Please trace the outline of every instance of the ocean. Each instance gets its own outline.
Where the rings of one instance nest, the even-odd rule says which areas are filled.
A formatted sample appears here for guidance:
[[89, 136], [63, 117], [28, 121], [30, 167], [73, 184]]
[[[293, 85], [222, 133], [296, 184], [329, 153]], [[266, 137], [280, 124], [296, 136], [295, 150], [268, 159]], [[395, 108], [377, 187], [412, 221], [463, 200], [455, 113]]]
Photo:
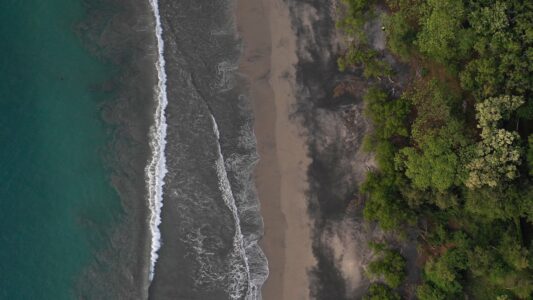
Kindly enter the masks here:
[[260, 299], [260, 288], [268, 274], [267, 261], [257, 243], [264, 231], [252, 175], [257, 160], [251, 103], [247, 95], [246, 82], [236, 71], [242, 47], [235, 28], [233, 12], [234, 1], [210, 0], [157, 1], [101, 0], [5, 0], [0, 3], [0, 222], [0, 299]]
[[[133, 62], [142, 67], [154, 65], [154, 54], [147, 49], [126, 51], [126, 46], [148, 36], [141, 30], [122, 29], [123, 36], [133, 37], [129, 43], [111, 41], [114, 34], [134, 19], [139, 27], [139, 11], [147, 15], [145, 29], [152, 28], [148, 3], [141, 9], [114, 1], [103, 4], [98, 1], [58, 0], [40, 1], [36, 0], [16, 1], [0, 1], [0, 141], [0, 220], [1, 224], [0, 271], [0, 299], [88, 299], [137, 298], [146, 295], [148, 250], [144, 169], [147, 163], [149, 147], [147, 143], [148, 128], [152, 122], [154, 72], [148, 71], [141, 77]], [[144, 91], [131, 98], [125, 90], [136, 81], [147, 82], [138, 88]], [[154, 44], [153, 32], [147, 31], [149, 35], [147, 45]], [[120, 19], [121, 23], [107, 24]]]
[[96, 91], [91, 91], [91, 86], [106, 80], [113, 71], [89, 55], [74, 32], [75, 22], [83, 17], [83, 7], [76, 1], [1, 1], [0, 6], [0, 58], [0, 110], [1, 118], [0, 135], [2, 143], [0, 147], [0, 215], [1, 229], [0, 266], [0, 295], [2, 299], [72, 299], [77, 277], [90, 262], [93, 253], [101, 250], [107, 238], [107, 228], [116, 222], [122, 210], [119, 199], [109, 180], [110, 176], [103, 163], [100, 152], [109, 138], [104, 124], [100, 121], [99, 108], [106, 96]]

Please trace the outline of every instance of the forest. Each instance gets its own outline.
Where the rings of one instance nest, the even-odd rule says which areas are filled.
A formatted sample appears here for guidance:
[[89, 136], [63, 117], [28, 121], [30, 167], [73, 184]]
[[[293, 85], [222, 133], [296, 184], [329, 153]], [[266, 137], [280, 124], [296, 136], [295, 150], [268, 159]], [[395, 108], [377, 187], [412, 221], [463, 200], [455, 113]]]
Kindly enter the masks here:
[[[417, 232], [417, 262], [421, 275], [416, 286], [408, 286], [403, 282], [406, 275], [406, 261], [398, 250], [381, 242], [370, 245], [377, 258], [367, 267], [371, 284], [364, 299], [400, 299], [415, 298], [423, 300], [456, 299], [533, 299], [533, 100], [533, 1], [459, 0], [344, 0], [343, 15], [337, 25], [345, 36], [346, 48], [338, 60], [339, 69], [344, 72], [360, 72], [370, 83], [363, 98], [366, 117], [373, 123], [373, 129], [364, 139], [364, 149], [375, 154], [377, 167], [369, 172], [359, 194], [364, 200], [364, 216], [367, 221], [377, 223], [383, 230], [396, 232], [402, 238], [409, 232]], [[380, 51], [373, 48], [365, 31], [369, 21], [380, 17], [386, 37], [386, 50]], [[392, 56], [395, 63], [407, 66], [411, 73], [408, 81], [397, 94], [391, 87], [397, 72], [387, 55]]]

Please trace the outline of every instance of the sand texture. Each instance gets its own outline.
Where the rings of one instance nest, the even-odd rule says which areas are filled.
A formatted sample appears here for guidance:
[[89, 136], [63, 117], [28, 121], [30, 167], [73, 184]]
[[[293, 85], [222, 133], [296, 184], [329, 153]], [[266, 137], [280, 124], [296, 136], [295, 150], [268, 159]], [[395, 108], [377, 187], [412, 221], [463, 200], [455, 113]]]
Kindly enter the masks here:
[[261, 243], [269, 262], [270, 275], [263, 288], [263, 299], [268, 300], [292, 299], [290, 300], [309, 299], [309, 281], [308, 272], [315, 262], [311, 249], [311, 222], [308, 214], [306, 192], [308, 188], [307, 179], [307, 170], [309, 163], [303, 129], [291, 116], [296, 106], [295, 88], [295, 66], [297, 62], [296, 39], [292, 30], [288, 7], [281, 0], [240, 0], [237, 9], [237, 18], [238, 28], [245, 47], [240, 67], [241, 72], [248, 78], [250, 85], [250, 95], [254, 103], [255, 121], [255, 133], [257, 138], [260, 161], [256, 169], [256, 183], [265, 224], [265, 235]]

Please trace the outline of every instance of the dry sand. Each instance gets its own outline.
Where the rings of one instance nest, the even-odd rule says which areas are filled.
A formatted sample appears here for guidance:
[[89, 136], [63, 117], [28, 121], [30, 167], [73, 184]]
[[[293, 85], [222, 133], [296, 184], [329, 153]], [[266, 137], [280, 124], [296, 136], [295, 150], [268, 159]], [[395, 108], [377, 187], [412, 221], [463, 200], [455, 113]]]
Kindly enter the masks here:
[[256, 183], [265, 224], [265, 236], [260, 243], [269, 261], [270, 275], [263, 288], [263, 300], [292, 300], [309, 299], [309, 285], [308, 270], [316, 263], [311, 250], [311, 222], [307, 212], [307, 200], [305, 193], [307, 186], [307, 169], [310, 162], [305, 141], [302, 136], [303, 128], [289, 118], [296, 102], [294, 90], [296, 55], [296, 39], [291, 27], [289, 10], [282, 0], [239, 0], [237, 8], [237, 25], [245, 46], [244, 53], [239, 69], [250, 82], [250, 95], [254, 101], [255, 121], [255, 130], [260, 158], [256, 171]]

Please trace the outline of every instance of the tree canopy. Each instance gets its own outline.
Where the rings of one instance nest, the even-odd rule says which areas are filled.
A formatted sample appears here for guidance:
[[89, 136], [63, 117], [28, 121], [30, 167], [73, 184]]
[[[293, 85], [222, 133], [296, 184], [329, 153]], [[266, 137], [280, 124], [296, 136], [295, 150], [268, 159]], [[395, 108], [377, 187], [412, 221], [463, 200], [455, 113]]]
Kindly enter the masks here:
[[476, 188], [484, 186], [495, 187], [501, 185], [503, 182], [512, 180], [518, 177], [518, 167], [521, 163], [522, 155], [522, 150], [520, 146], [520, 137], [517, 132], [508, 131], [499, 127], [501, 121], [509, 118], [511, 113], [524, 103], [524, 100], [520, 97], [501, 96], [503, 97], [490, 98], [476, 105], [476, 117], [478, 120], [478, 126], [481, 130], [481, 141], [476, 145], [474, 157], [467, 166], [469, 173], [466, 186], [470, 188]]
[[346, 0], [347, 14], [341, 23], [348, 38], [347, 48], [339, 60], [340, 69], [356, 76], [362, 73], [371, 83], [364, 96], [365, 115], [372, 121], [374, 130], [365, 138], [368, 150], [376, 156], [377, 168], [370, 171], [360, 190], [366, 220], [377, 223], [382, 229], [398, 233], [405, 231], [417, 234], [418, 256], [422, 277], [416, 288], [403, 284], [407, 261], [390, 247], [383, 245], [375, 253], [376, 259], [368, 265], [368, 275], [373, 282], [365, 299], [400, 299], [399, 295], [415, 289], [418, 299], [461, 299], [466, 295], [470, 299], [530, 299], [533, 295], [533, 238], [530, 233], [533, 221], [533, 1], [516, 0], [387, 0], [383, 19], [388, 51], [414, 71], [399, 95], [384, 78], [394, 79], [405, 74], [395, 74], [385, 57], [387, 53], [373, 49], [367, 40], [365, 29], [369, 20], [377, 15], [375, 7], [384, 3], [370, 0]]

